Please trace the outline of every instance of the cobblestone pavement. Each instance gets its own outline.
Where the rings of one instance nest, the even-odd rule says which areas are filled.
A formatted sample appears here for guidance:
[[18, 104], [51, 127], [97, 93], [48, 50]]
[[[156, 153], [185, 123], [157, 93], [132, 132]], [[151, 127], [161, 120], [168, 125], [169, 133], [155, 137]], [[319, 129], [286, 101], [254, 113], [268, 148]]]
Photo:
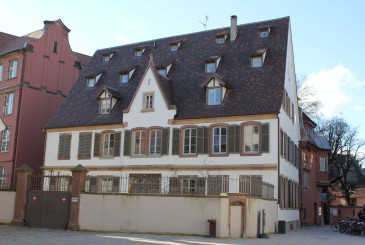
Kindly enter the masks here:
[[329, 226], [303, 228], [299, 230], [289, 232], [285, 234], [270, 234], [270, 239], [259, 239], [255, 238], [245, 239], [215, 239], [203, 237], [164, 235], [147, 234], [115, 233], [85, 232], [79, 231], [79, 232], [59, 230], [30, 228], [26, 228], [3, 225], [0, 225], [0, 245], [87, 245], [134, 245], [163, 244], [170, 245], [197, 245], [201, 244], [206, 245], [220, 245], [231, 244], [260, 245], [264, 244], [277, 245], [339, 245], [347, 244], [356, 245], [365, 245], [365, 237], [351, 236], [332, 231]]

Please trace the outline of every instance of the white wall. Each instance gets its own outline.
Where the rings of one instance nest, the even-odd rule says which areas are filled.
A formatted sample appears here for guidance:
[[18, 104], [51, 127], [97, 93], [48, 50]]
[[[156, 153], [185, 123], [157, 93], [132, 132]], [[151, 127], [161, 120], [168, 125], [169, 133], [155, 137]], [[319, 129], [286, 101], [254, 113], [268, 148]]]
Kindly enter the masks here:
[[13, 191], [0, 191], [0, 223], [9, 223], [13, 220], [15, 201], [15, 192]]

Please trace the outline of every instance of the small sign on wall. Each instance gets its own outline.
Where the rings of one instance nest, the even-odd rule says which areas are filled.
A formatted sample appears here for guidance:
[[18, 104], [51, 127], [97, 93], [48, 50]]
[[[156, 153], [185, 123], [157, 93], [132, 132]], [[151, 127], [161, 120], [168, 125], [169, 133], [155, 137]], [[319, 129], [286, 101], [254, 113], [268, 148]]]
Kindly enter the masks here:
[[79, 202], [79, 201], [78, 197], [72, 197], [71, 200], [71, 202], [75, 202], [75, 203]]

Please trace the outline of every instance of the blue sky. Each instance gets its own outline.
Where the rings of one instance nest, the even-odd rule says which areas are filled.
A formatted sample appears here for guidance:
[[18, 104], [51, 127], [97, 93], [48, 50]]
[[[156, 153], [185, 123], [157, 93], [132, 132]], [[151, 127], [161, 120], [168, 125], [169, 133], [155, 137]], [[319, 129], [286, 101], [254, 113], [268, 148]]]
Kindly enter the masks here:
[[325, 116], [330, 116], [340, 112], [353, 126], [359, 126], [360, 134], [365, 140], [365, 49], [363, 45], [365, 41], [365, 33], [363, 29], [365, 24], [365, 1], [357, 0], [308, 0], [304, 1], [282, 0], [247, 0], [235, 1], [231, 0], [219, 1], [192, 0], [178, 1], [146, 0], [124, 1], [120, 0], [86, 1], [82, 0], [74, 1], [65, 0], [61, 1], [21, 0], [0, 0], [1, 14], [0, 31], [16, 35], [22, 35], [43, 27], [43, 21], [61, 19], [67, 27], [71, 29], [70, 38], [71, 47], [75, 51], [91, 55], [98, 49], [121, 45], [128, 43], [205, 30], [200, 21], [205, 22], [205, 15], [209, 18], [206, 29], [212, 29], [229, 26], [231, 15], [238, 15], [238, 24], [242, 24], [287, 16], [291, 16], [296, 69], [297, 73], [308, 75], [308, 84], [317, 89], [317, 93], [323, 105], [322, 112]]

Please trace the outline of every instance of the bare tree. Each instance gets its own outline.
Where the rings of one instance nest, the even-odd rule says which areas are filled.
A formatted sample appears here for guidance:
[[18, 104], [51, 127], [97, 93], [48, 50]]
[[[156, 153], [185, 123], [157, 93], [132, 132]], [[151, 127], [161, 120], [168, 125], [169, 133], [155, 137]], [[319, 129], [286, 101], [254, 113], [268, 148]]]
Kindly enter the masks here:
[[333, 118], [322, 120], [319, 126], [319, 130], [329, 141], [331, 149], [328, 156], [328, 161], [330, 177], [330, 185], [336, 185], [340, 187], [342, 192], [342, 197], [344, 197], [348, 205], [350, 204], [350, 197], [351, 193], [359, 188], [364, 186], [364, 177], [360, 170], [360, 166], [359, 163], [365, 159], [365, 154], [361, 150], [365, 145], [365, 141], [358, 136], [358, 128], [351, 127], [342, 117], [333, 117]]
[[307, 115], [314, 119], [319, 118], [320, 116], [320, 109], [322, 105], [318, 98], [317, 93], [317, 92], [314, 87], [306, 83], [307, 79], [307, 75], [299, 74], [297, 76], [298, 103], [299, 105]]

